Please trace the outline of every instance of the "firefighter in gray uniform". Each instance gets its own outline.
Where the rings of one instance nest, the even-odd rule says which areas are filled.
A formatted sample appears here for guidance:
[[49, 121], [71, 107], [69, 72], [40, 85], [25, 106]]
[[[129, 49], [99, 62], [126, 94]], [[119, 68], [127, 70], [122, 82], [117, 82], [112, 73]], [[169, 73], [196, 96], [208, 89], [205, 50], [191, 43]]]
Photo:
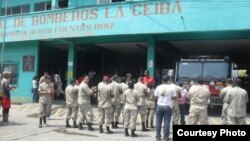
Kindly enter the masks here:
[[51, 96], [53, 91], [50, 87], [49, 85], [51, 77], [50, 76], [46, 76], [45, 78], [44, 76], [44, 81], [40, 84], [38, 89], [39, 95], [39, 105], [40, 103], [39, 110], [39, 116], [40, 120], [39, 124], [39, 128], [42, 128], [42, 119], [44, 122], [44, 124], [48, 124], [46, 122], [46, 118], [48, 115], [50, 110]]
[[112, 116], [112, 96], [113, 98], [112, 90], [110, 86], [109, 84], [108, 86], [108, 77], [103, 76], [103, 81], [98, 84], [98, 103], [99, 121], [99, 132], [102, 133], [103, 133], [103, 127], [104, 121], [105, 119], [106, 131], [107, 129], [107, 134], [111, 134], [113, 133], [110, 129], [111, 120]]
[[225, 99], [225, 102], [229, 105], [228, 108], [227, 112], [228, 116], [228, 124], [231, 125], [246, 125], [246, 109], [248, 101], [248, 95], [245, 89], [240, 88], [241, 82], [242, 81], [238, 78], [236, 78], [233, 83], [233, 87], [228, 93]]
[[136, 89], [139, 93], [139, 100], [137, 106], [138, 104], [138, 113], [140, 114], [142, 127], [142, 131], [149, 131], [149, 129], [147, 129], [145, 125], [146, 111], [147, 113], [146, 109], [147, 111], [146, 102], [146, 95], [148, 95], [147, 88], [143, 83], [143, 77], [139, 77], [138, 80], [138, 82], [134, 85], [135, 91]]
[[112, 83], [109, 84], [113, 92], [111, 92], [115, 95], [114, 96], [112, 99], [112, 108], [113, 106], [112, 113], [112, 128], [118, 128], [119, 120], [121, 109], [121, 100], [122, 90], [121, 86], [118, 82], [119, 77], [116, 75], [115, 75], [110, 79], [112, 79]]
[[153, 85], [152, 83], [148, 83], [148, 87], [147, 92], [148, 90], [148, 96], [146, 98], [147, 111], [146, 118], [146, 127], [149, 127], [148, 125], [150, 120], [150, 127], [150, 128], [154, 128], [153, 123], [154, 119], [155, 105], [155, 98], [154, 94], [155, 88], [154, 90]]
[[77, 99], [78, 101], [78, 88], [76, 80], [72, 80], [70, 85], [67, 86], [65, 91], [66, 103], [66, 110], [67, 108], [66, 117], [66, 127], [71, 127], [69, 123], [70, 118], [72, 117], [73, 123], [73, 127], [76, 128], [77, 128], [76, 121], [77, 120], [78, 106]]
[[220, 96], [223, 100], [223, 104], [222, 113], [221, 115], [222, 119], [224, 125], [227, 125], [228, 123], [227, 118], [228, 120], [227, 114], [228, 104], [225, 102], [226, 96], [228, 93], [232, 88], [232, 80], [230, 79], [228, 79], [226, 84], [227, 86], [221, 90], [220, 95]]
[[[173, 100], [172, 115], [172, 123], [173, 125], [177, 125], [179, 124], [180, 116], [180, 111], [179, 107], [178, 98], [174, 100]], [[180, 98], [181, 94], [181, 87], [177, 85], [172, 82], [170, 82], [170, 84], [176, 91], [177, 96]]]
[[137, 104], [139, 100], [139, 92], [134, 89], [134, 84], [133, 82], [129, 82], [128, 85], [129, 89], [125, 90], [124, 94], [123, 92], [124, 108], [124, 120], [125, 136], [129, 136], [128, 130], [129, 126], [131, 130], [131, 137], [136, 137], [139, 135], [135, 134], [136, 123], [138, 108]]
[[92, 87], [92, 89], [91, 90], [88, 86], [89, 81], [89, 77], [87, 76], [85, 76], [82, 82], [79, 87], [78, 97], [79, 113], [80, 114], [79, 129], [82, 130], [83, 128], [84, 116], [84, 114], [87, 120], [87, 124], [89, 132], [94, 130], [94, 128], [92, 128], [93, 120], [93, 114], [92, 107], [90, 101], [90, 96], [97, 90], [96, 87]]
[[[125, 77], [121, 77], [121, 83], [120, 84], [122, 89], [122, 93], [124, 93], [124, 91], [128, 89], [128, 84], [126, 84], [126, 78]], [[121, 113], [123, 116], [124, 112], [124, 104], [123, 95], [121, 95]], [[124, 120], [123, 118], [122, 124], [124, 124]]]
[[190, 106], [188, 120], [188, 124], [191, 125], [197, 125], [199, 121], [201, 125], [207, 125], [208, 123], [207, 108], [210, 100], [210, 96], [211, 94], [207, 86], [203, 85], [203, 80], [198, 80], [197, 83], [197, 85], [192, 86], [190, 89], [188, 93], [188, 97], [190, 100]]

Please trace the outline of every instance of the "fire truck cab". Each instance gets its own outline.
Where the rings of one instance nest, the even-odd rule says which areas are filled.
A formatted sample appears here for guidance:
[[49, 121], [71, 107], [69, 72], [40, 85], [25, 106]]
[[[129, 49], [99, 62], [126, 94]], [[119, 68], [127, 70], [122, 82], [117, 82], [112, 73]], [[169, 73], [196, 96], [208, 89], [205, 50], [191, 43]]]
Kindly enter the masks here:
[[222, 99], [219, 95], [222, 88], [226, 87], [226, 81], [228, 78], [232, 78], [232, 65], [230, 62], [228, 57], [223, 58], [219, 58], [204, 56], [206, 57], [203, 56], [199, 57], [192, 57], [185, 59], [181, 59], [176, 63], [175, 80], [177, 82], [183, 82], [188, 81], [190, 85], [191, 84], [197, 79], [199, 78], [203, 80], [204, 84], [208, 86], [211, 93], [211, 96], [210, 103], [212, 106], [217, 105], [222, 105]]

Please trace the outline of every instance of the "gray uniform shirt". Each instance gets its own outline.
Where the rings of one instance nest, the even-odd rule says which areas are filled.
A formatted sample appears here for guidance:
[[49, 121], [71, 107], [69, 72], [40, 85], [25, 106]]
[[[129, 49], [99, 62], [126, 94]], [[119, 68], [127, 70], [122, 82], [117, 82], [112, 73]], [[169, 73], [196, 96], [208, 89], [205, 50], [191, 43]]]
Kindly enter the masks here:
[[111, 88], [114, 95], [114, 97], [112, 99], [112, 105], [120, 105], [121, 103], [121, 99], [122, 89], [120, 84], [114, 81], [108, 85], [111, 87]]
[[124, 91], [123, 95], [124, 105], [124, 109], [131, 110], [137, 110], [138, 108], [137, 103], [139, 99], [139, 92], [134, 89], [128, 89]]
[[113, 93], [112, 95], [112, 90], [110, 86], [108, 85], [103, 85], [99, 87], [98, 88], [99, 93], [98, 96], [98, 107], [101, 108], [111, 108], [112, 106], [112, 97]]
[[79, 87], [78, 96], [78, 104], [82, 106], [89, 106], [91, 105], [90, 101], [90, 97], [93, 93], [91, 89], [90, 89], [86, 83], [82, 82]]
[[[122, 82], [123, 83], [120, 83], [122, 89], [122, 94], [123, 92], [128, 89], [128, 85], [126, 83]], [[123, 97], [123, 96], [121, 93], [121, 103], [123, 103], [124, 102]]]
[[39, 95], [39, 103], [42, 104], [50, 104], [51, 100], [51, 96], [52, 88], [51, 90], [50, 85], [44, 82], [40, 84], [38, 89]]
[[181, 87], [177, 85], [176, 85], [173, 83], [171, 83], [170, 86], [171, 86], [175, 89], [177, 96], [178, 97], [174, 100], [173, 101], [173, 106], [178, 106], [179, 105], [178, 100], [179, 96], [181, 93]]
[[138, 82], [134, 85], [134, 89], [138, 91], [139, 93], [139, 97], [138, 106], [142, 106], [146, 105], [146, 98], [147, 88], [142, 82]]
[[74, 107], [78, 105], [78, 86], [68, 85], [66, 88], [65, 92], [66, 102], [66, 107]]
[[191, 87], [188, 93], [188, 97], [190, 100], [190, 106], [201, 109], [207, 108], [207, 106], [209, 103], [210, 96], [210, 92], [207, 86], [201, 85], [196, 85]]
[[148, 96], [146, 98], [146, 102], [147, 108], [155, 108], [155, 98], [154, 94], [155, 90], [153, 89], [149, 89], [148, 87], [147, 92], [148, 90]]
[[228, 93], [225, 99], [225, 102], [229, 104], [228, 109], [228, 116], [233, 117], [245, 117], [246, 115], [246, 108], [248, 100], [248, 96], [246, 91], [243, 89], [239, 87], [233, 87]]
[[232, 88], [232, 86], [230, 85], [222, 89], [220, 93], [220, 97], [223, 99], [223, 103], [225, 103], [225, 99], [227, 94]]

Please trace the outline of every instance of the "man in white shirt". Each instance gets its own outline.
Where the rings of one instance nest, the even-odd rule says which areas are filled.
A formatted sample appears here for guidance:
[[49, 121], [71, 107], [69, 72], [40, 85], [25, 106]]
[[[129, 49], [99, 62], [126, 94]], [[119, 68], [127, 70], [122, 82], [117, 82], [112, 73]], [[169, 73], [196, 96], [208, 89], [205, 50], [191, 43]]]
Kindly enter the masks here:
[[168, 84], [169, 78], [168, 76], [163, 76], [162, 80], [162, 84], [157, 87], [154, 94], [157, 98], [158, 97], [156, 113], [156, 137], [157, 141], [160, 140], [161, 140], [161, 128], [163, 117], [164, 119], [164, 140], [167, 141], [169, 140], [170, 124], [171, 119], [173, 102], [171, 101], [177, 99], [177, 95], [174, 87]]
[[37, 85], [38, 81], [37, 83], [38, 79], [37, 76], [34, 76], [32, 82], [32, 89], [33, 97], [32, 101], [33, 103], [37, 103], [38, 95], [38, 83]]

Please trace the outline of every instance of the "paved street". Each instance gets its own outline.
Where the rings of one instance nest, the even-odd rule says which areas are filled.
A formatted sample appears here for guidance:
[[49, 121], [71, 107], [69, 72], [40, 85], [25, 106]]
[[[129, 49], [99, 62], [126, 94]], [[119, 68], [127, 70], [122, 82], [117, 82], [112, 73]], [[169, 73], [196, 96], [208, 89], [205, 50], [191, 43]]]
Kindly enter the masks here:
[[[123, 128], [117, 129], [112, 129], [115, 133], [112, 135], [103, 134], [99, 134], [97, 122], [97, 117], [98, 115], [97, 111], [97, 107], [93, 108], [95, 117], [94, 116], [94, 120], [95, 126], [94, 124], [95, 132], [90, 132], [86, 130], [87, 126], [84, 126], [84, 130], [80, 130], [71, 128], [64, 129], [65, 122], [64, 117], [65, 113], [65, 109], [62, 103], [58, 103], [53, 106], [52, 116], [48, 122], [49, 126], [45, 127], [41, 129], [38, 128], [38, 120], [37, 116], [38, 104], [30, 104], [16, 105], [12, 105], [12, 108], [10, 112], [10, 122], [8, 126], [3, 126], [2, 122], [0, 122], [0, 141], [10, 141], [14, 140], [21, 141], [50, 141], [54, 140], [67, 141], [86, 140], [91, 141], [95, 141], [99, 140], [104, 141], [127, 141], [132, 139], [138, 141], [150, 141], [155, 140], [154, 135], [155, 137], [155, 129], [153, 129], [149, 132], [140, 132], [141, 127], [139, 123], [140, 123], [140, 119], [138, 117], [137, 124], [137, 133], [139, 136], [138, 138], [124, 137], [124, 132]], [[221, 120], [220, 120], [219, 116], [208, 117], [210, 124], [220, 124]], [[247, 119], [248, 124], [250, 124], [250, 118]], [[119, 126], [122, 127], [122, 125]]]

